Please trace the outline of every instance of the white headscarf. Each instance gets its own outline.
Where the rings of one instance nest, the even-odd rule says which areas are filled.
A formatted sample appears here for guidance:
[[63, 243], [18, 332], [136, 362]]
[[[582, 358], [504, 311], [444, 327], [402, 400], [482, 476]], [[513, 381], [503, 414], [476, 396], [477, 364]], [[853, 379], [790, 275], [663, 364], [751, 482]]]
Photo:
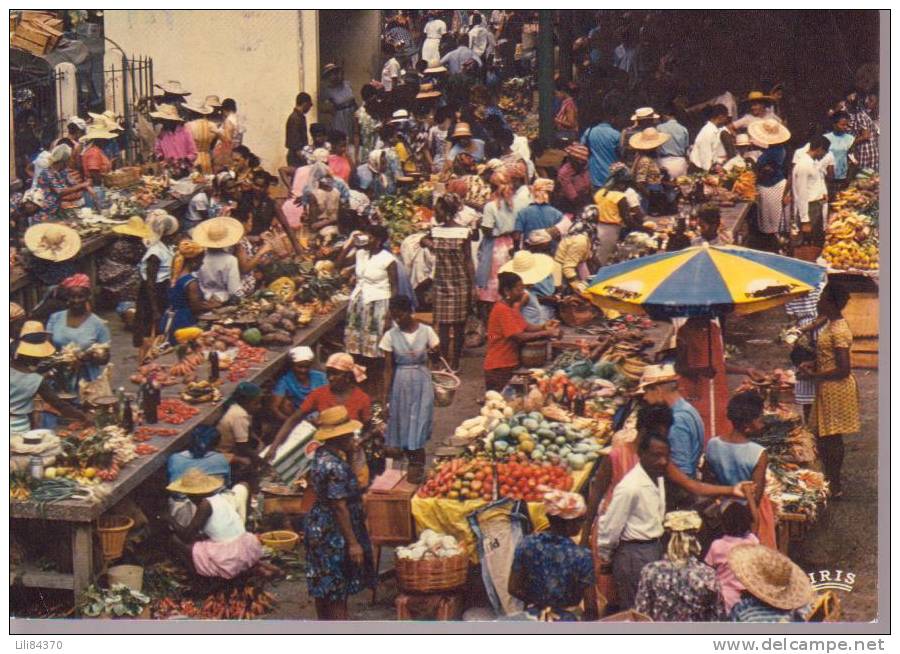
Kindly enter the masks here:
[[58, 145], [50, 152], [49, 163], [52, 164], [68, 161], [71, 155], [71, 149], [68, 145], [63, 143]]
[[176, 233], [179, 227], [179, 224], [176, 218], [162, 210], [155, 210], [150, 212], [147, 218], [147, 225], [151, 232], [151, 236], [144, 241], [148, 246], [159, 241], [164, 237]]
[[315, 356], [312, 349], [307, 346], [298, 346], [291, 349], [289, 352], [292, 362], [298, 363], [311, 362], [314, 360]]

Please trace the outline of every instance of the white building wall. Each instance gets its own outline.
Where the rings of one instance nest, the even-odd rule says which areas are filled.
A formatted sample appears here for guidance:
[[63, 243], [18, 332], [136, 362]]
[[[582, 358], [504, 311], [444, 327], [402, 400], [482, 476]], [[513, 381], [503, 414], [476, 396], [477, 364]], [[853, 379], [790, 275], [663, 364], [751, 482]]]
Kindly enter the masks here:
[[[316, 98], [318, 44], [315, 35], [316, 11], [309, 10], [105, 10], [105, 34], [128, 54], [152, 56], [155, 81], [177, 80], [199, 101], [212, 94], [235, 99], [246, 126], [244, 143], [261, 158], [264, 167], [273, 170], [285, 161], [284, 126], [298, 92], [304, 89]], [[108, 43], [107, 58], [116, 61], [122, 55]]]

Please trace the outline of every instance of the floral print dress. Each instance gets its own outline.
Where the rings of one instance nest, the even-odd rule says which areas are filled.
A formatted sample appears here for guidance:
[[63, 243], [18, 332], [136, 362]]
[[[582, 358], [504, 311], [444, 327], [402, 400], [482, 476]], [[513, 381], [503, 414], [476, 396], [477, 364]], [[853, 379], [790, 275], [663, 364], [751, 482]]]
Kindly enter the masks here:
[[38, 210], [29, 220], [29, 225], [50, 221], [60, 221], [65, 217], [61, 205], [61, 191], [69, 186], [65, 174], [48, 167], [40, 173], [36, 181], [36, 187], [42, 191], [44, 196], [44, 207]]
[[691, 556], [685, 563], [679, 564], [666, 560], [656, 561], [645, 566], [642, 571], [635, 602], [635, 610], [648, 616], [658, 622], [711, 622], [724, 620], [726, 615], [720, 587], [714, 569]]
[[[340, 601], [374, 584], [374, 560], [372, 548], [366, 528], [361, 489], [350, 466], [338, 454], [327, 447], [321, 446], [316, 450], [310, 476], [317, 498], [305, 521], [304, 534], [307, 551], [307, 579], [309, 594], [315, 598], [330, 601]], [[349, 560], [347, 544], [338, 524], [336, 514], [328, 503], [343, 499], [347, 505], [354, 534], [364, 552], [364, 563], [362, 569]]]
[[520, 574], [523, 581], [523, 588], [526, 611], [530, 617], [547, 621], [578, 621], [578, 614], [574, 609], [581, 601], [586, 589], [594, 584], [594, 570], [590, 550], [578, 546], [569, 538], [548, 532], [543, 532], [528, 536], [516, 546], [511, 575]]

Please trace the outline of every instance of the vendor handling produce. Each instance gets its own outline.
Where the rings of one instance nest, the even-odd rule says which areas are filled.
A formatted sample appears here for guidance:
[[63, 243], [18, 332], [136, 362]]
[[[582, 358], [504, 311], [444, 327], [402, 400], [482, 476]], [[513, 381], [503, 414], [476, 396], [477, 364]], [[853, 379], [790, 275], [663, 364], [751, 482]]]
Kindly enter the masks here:
[[79, 378], [88, 381], [96, 380], [100, 376], [102, 369], [109, 361], [110, 332], [107, 323], [90, 310], [91, 286], [90, 279], [85, 275], [79, 273], [64, 280], [61, 285], [67, 302], [67, 309], [51, 315], [47, 323], [47, 330], [50, 334], [54, 345], [59, 349], [71, 344], [84, 354], [79, 371]]
[[291, 363], [290, 367], [277, 381], [271, 395], [270, 409], [279, 421], [283, 422], [289, 419], [292, 413], [298, 409], [313, 390], [326, 385], [328, 381], [326, 374], [318, 370], [312, 369], [315, 358], [314, 352], [307, 346], [293, 347], [289, 352]]
[[159, 324], [168, 303], [168, 295], [171, 284], [171, 268], [174, 256], [171, 246], [179, 227], [177, 219], [162, 211], [158, 210], [150, 213], [147, 220], [147, 234], [144, 240], [146, 250], [138, 267], [141, 280], [136, 305], [135, 326], [133, 344], [139, 348], [139, 361], [143, 362], [157, 332]]
[[10, 364], [9, 377], [10, 399], [10, 431], [14, 433], [47, 426], [36, 418], [34, 400], [36, 395], [64, 416], [76, 420], [88, 422], [88, 415], [60, 399], [43, 376], [34, 371], [39, 362], [55, 353], [55, 349], [49, 339], [49, 334], [38, 321], [27, 321], [22, 327], [15, 350], [15, 355]]
[[208, 310], [220, 306], [220, 302], [213, 300], [204, 300], [197, 274], [204, 260], [205, 249], [194, 241], [186, 239], [180, 242], [172, 266], [172, 285], [168, 292], [168, 309], [161, 319], [160, 332], [169, 334], [170, 343], [175, 343], [174, 332], [182, 328], [195, 326], [199, 315]]

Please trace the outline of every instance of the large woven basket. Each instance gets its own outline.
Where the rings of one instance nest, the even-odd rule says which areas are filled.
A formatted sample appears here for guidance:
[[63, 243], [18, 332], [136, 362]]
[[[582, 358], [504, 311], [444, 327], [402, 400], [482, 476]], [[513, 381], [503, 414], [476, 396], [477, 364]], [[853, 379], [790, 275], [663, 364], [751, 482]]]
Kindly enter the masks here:
[[426, 559], [416, 561], [397, 558], [395, 567], [398, 583], [402, 590], [410, 592], [430, 593], [455, 589], [465, 584], [468, 572], [469, 560], [467, 554], [463, 553], [454, 557]]
[[117, 559], [122, 555], [129, 530], [134, 526], [134, 521], [130, 518], [126, 516], [112, 515], [104, 515], [99, 518], [97, 530], [103, 550], [104, 557], [108, 562]]

